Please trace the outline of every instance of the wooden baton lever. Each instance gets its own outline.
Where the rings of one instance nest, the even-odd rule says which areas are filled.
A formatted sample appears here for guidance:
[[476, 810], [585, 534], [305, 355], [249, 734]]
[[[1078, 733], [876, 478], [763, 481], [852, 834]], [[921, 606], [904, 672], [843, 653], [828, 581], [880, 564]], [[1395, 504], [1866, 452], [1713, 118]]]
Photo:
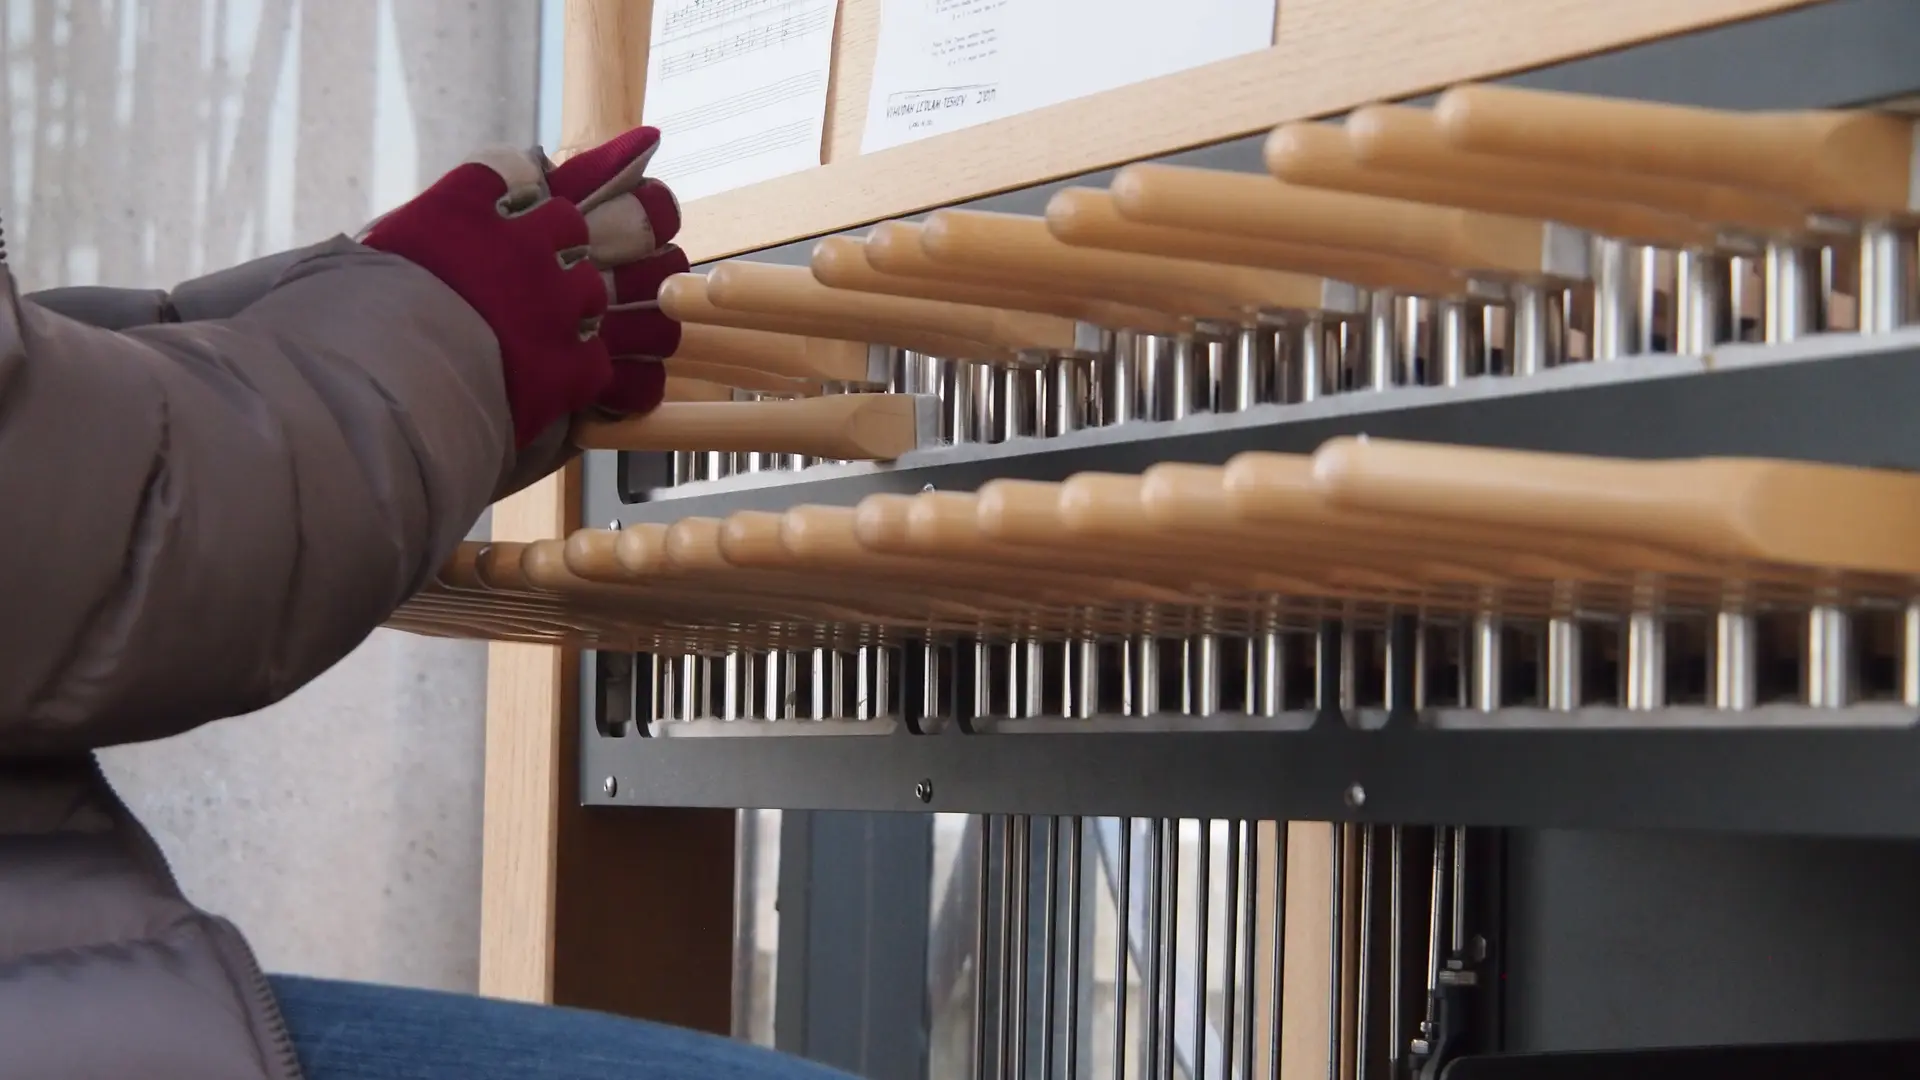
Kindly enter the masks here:
[[1920, 211], [1914, 180], [1915, 121], [1870, 111], [1737, 112], [1611, 99], [1577, 94], [1473, 85], [1449, 89], [1435, 105], [1436, 120], [1447, 139], [1459, 148], [1475, 152], [1769, 191], [1825, 211], [1871, 219]]
[[816, 280], [834, 288], [1053, 315], [1097, 326], [1171, 335], [1187, 329], [1180, 319], [1159, 311], [1099, 300], [1055, 294], [1001, 284], [977, 283], [952, 279], [890, 273], [877, 268], [870, 259], [867, 242], [850, 237], [829, 237], [815, 244], [810, 266]]
[[646, 415], [612, 420], [582, 419], [574, 428], [574, 443], [582, 449], [666, 451], [677, 450], [790, 453], [834, 459], [889, 460], [932, 441], [938, 432], [936, 400], [915, 395], [891, 394], [843, 394], [791, 401], [666, 403]]
[[1548, 534], [1586, 534], [1732, 560], [1909, 575], [1920, 572], [1920, 477], [1890, 471], [1754, 459], [1701, 459], [1652, 462], [1341, 437], [1324, 444], [1314, 456], [1314, 480], [1332, 504], [1367, 510], [1534, 530]]
[[675, 356], [662, 361], [669, 375], [734, 388], [791, 397], [817, 396], [822, 390], [818, 382], [788, 378], [753, 368], [711, 363]]
[[1585, 233], [1528, 219], [1434, 206], [1396, 199], [1283, 185], [1270, 177], [1164, 165], [1133, 165], [1119, 171], [1110, 187], [1122, 216], [1144, 223], [1375, 252], [1464, 271], [1527, 278], [1586, 279], [1589, 274], [1589, 247]]
[[[671, 276], [662, 285], [659, 296], [662, 311], [683, 324], [683, 337], [693, 324], [806, 337], [838, 340], [851, 343], [888, 345], [942, 357], [1008, 363], [1016, 359], [1011, 351], [981, 342], [885, 324], [860, 324], [853, 320], [798, 317], [721, 307], [710, 299], [706, 276], [690, 273]], [[877, 381], [878, 372], [870, 366], [860, 381]]]
[[807, 268], [736, 260], [715, 266], [708, 279], [708, 297], [720, 307], [814, 319], [847, 320], [860, 324], [887, 324], [986, 343], [1017, 351], [1070, 351], [1074, 345], [1074, 322], [1060, 317], [967, 304], [833, 288], [820, 282]]
[[673, 358], [708, 365], [759, 370], [786, 379], [864, 383], [876, 381], [871, 369], [868, 345], [859, 342], [689, 322], [683, 324], [681, 342]]
[[694, 378], [669, 374], [665, 380], [662, 402], [729, 402], [733, 400], [732, 386]]
[[1708, 248], [1718, 242], [1717, 230], [1700, 222], [1628, 203], [1605, 201], [1540, 190], [1514, 182], [1498, 184], [1460, 183], [1432, 173], [1395, 172], [1367, 166], [1360, 161], [1343, 126], [1328, 123], [1292, 123], [1275, 128], [1265, 143], [1264, 159], [1270, 172], [1279, 180], [1298, 185], [1544, 220], [1655, 246], [1673, 248]]
[[1455, 184], [1549, 192], [1575, 197], [1625, 202], [1669, 211], [1701, 222], [1769, 234], [1796, 234], [1806, 230], [1808, 214], [1804, 206], [1777, 197], [1741, 188], [1625, 172], [1566, 166], [1552, 162], [1472, 153], [1447, 140], [1432, 110], [1398, 105], [1372, 105], [1355, 111], [1346, 119], [1345, 134], [1356, 159], [1362, 166], [1418, 175]]
[[931, 258], [982, 271], [1037, 277], [1070, 277], [1091, 285], [1108, 284], [1124, 289], [1162, 288], [1187, 297], [1209, 297], [1217, 300], [1216, 317], [1236, 317], [1263, 310], [1346, 310], [1358, 304], [1349, 294], [1332, 296], [1325, 278], [1070, 246], [1053, 237], [1044, 218], [974, 211], [942, 210], [928, 218], [921, 241]]
[[1088, 188], [1066, 188], [1052, 196], [1045, 212], [1050, 233], [1071, 245], [1179, 259], [1185, 259], [1324, 276], [1368, 288], [1436, 296], [1460, 295], [1470, 290], [1466, 277], [1431, 265], [1362, 252], [1246, 238], [1242, 236], [1136, 223], [1120, 215], [1109, 192]]
[[888, 274], [936, 282], [1014, 288], [1082, 301], [1120, 304], [1128, 308], [1149, 310], [1174, 319], [1177, 325], [1185, 329], [1191, 312], [1201, 308], [1217, 317], [1227, 309], [1213, 298], [1175, 295], [1165, 290], [1119, 287], [1106, 283], [1091, 283], [1077, 278], [1022, 276], [935, 260], [926, 252], [923, 224], [903, 222], [883, 222], [875, 225], [866, 240], [866, 258], [875, 269]]

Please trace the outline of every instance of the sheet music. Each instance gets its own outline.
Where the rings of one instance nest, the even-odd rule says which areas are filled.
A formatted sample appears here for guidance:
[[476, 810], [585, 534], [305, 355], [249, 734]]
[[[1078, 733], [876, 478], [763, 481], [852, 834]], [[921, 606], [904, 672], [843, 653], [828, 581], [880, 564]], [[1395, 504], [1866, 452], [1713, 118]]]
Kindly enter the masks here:
[[643, 122], [662, 129], [662, 144], [648, 172], [670, 184], [683, 202], [820, 165], [836, 0], [655, 0]]
[[1265, 48], [1271, 44], [1278, 0], [882, 0], [880, 30], [861, 152], [877, 151]]

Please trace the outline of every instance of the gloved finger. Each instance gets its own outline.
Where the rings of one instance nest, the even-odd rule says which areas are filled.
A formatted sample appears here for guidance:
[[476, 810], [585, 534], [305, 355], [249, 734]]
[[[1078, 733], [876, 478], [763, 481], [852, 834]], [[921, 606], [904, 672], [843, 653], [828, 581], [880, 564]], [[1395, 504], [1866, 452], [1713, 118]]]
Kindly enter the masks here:
[[540, 164], [526, 151], [505, 147], [494, 147], [477, 152], [464, 164], [442, 179], [443, 183], [462, 173], [471, 174], [472, 167], [477, 166], [492, 173], [500, 185], [499, 193], [494, 197], [497, 210], [504, 216], [515, 217], [533, 210], [546, 200], [548, 189]]
[[682, 221], [678, 201], [667, 186], [656, 180], [646, 180], [634, 191], [603, 203], [586, 213], [593, 260], [601, 266], [616, 266], [642, 258], [669, 242], [677, 233]]
[[574, 202], [584, 213], [620, 194], [637, 188], [652, 157], [659, 146], [661, 132], [656, 128], [642, 126], [630, 130], [596, 147], [580, 152], [552, 170], [547, 177], [549, 187], [556, 196]]
[[634, 305], [655, 305], [662, 285], [670, 277], [690, 270], [689, 258], [676, 245], [667, 246], [641, 259], [618, 266], [604, 273], [607, 288], [614, 307]]
[[603, 280], [590, 263], [582, 259], [565, 272], [568, 285], [577, 310], [582, 338], [603, 332], [608, 311], [608, 299]]
[[587, 223], [572, 205], [560, 199], [547, 199], [515, 216], [517, 220], [539, 237], [559, 257], [562, 268], [570, 268], [586, 258], [590, 250], [590, 237]]
[[602, 407], [617, 413], [638, 415], [650, 412], [660, 404], [664, 395], [665, 381], [665, 367], [656, 360], [644, 358], [623, 358], [612, 361], [610, 379], [595, 401]]
[[600, 334], [614, 358], [641, 356], [660, 358], [672, 356], [679, 348], [682, 325], [653, 306], [609, 310], [602, 318]]

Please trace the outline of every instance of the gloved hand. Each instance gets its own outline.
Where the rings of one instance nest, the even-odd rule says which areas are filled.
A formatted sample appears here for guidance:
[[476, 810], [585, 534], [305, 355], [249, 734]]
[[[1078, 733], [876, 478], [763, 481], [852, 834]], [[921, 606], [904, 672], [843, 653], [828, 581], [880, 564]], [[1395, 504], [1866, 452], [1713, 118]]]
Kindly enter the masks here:
[[592, 260], [601, 268], [609, 303], [600, 334], [610, 354], [612, 378], [595, 403], [612, 412], [642, 414], [659, 405], [664, 389], [664, 370], [659, 360], [673, 355], [680, 341], [680, 325], [659, 309], [657, 295], [665, 279], [690, 269], [686, 255], [669, 242], [681, 226], [678, 202], [664, 183], [640, 176], [658, 144], [657, 130], [642, 127], [576, 155], [547, 173], [548, 184], [553, 196], [571, 201], [586, 214], [592, 236]]
[[668, 356], [678, 344], [678, 325], [659, 311], [654, 295], [663, 278], [686, 268], [686, 257], [666, 243], [679, 228], [678, 205], [663, 184], [644, 179], [644, 169], [659, 141], [658, 130], [640, 127], [552, 169], [538, 154], [507, 150], [485, 152], [450, 172], [419, 196], [373, 223], [361, 239], [366, 245], [401, 256], [428, 270], [470, 304], [492, 328], [500, 345], [505, 386], [517, 447], [524, 448], [561, 418], [597, 404], [616, 411], [645, 411], [658, 403], [664, 380], [659, 365], [642, 359]]

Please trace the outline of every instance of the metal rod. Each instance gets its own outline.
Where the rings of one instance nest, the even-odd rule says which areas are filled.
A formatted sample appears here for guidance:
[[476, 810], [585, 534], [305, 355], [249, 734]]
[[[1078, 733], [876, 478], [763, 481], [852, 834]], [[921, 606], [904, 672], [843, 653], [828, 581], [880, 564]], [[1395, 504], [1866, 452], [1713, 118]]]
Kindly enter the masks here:
[[1457, 386], [1468, 376], [1469, 330], [1467, 304], [1458, 300], [1441, 300], [1434, 304], [1436, 370], [1432, 380], [1443, 386]]
[[1048, 363], [1047, 419], [1044, 434], [1055, 436], [1088, 427], [1096, 413], [1090, 407], [1092, 361], [1076, 357], [1060, 357]]
[[990, 931], [995, 922], [992, 887], [992, 817], [978, 814], [973, 822], [978, 835], [976, 918], [974, 953], [974, 993], [972, 1003], [973, 1020], [972, 1029], [974, 1046], [973, 1075], [980, 1080], [988, 1080], [993, 1074], [992, 1064], [996, 1059], [989, 1003], [991, 942]]
[[1305, 402], [1319, 399], [1325, 391], [1327, 359], [1326, 343], [1328, 328], [1321, 314], [1313, 313], [1302, 318], [1296, 331], [1294, 355], [1297, 385], [1294, 400]]
[[1466, 947], [1465, 868], [1466, 827], [1456, 826], [1451, 829], [1452, 852], [1451, 863], [1451, 887], [1452, 893], [1450, 905], [1451, 925], [1451, 948], [1456, 953], [1464, 952]]
[[1255, 715], [1266, 717], [1278, 716], [1285, 706], [1285, 640], [1277, 630], [1267, 629], [1252, 640], [1257, 652], [1255, 668], [1258, 674]]
[[1713, 704], [1717, 709], [1740, 710], [1753, 708], [1757, 701], [1756, 660], [1756, 638], [1754, 620], [1743, 608], [1738, 599], [1730, 599], [1728, 605], [1715, 614], [1715, 647], [1713, 681]]
[[1330, 915], [1331, 961], [1330, 997], [1328, 1014], [1330, 1018], [1327, 1075], [1330, 1080], [1341, 1080], [1340, 1069], [1344, 1047], [1344, 976], [1346, 964], [1344, 895], [1346, 887], [1346, 853], [1349, 825], [1344, 822], [1331, 825], [1332, 837], [1329, 882], [1331, 893]]
[[728, 650], [722, 659], [721, 720], [732, 722], [742, 716], [742, 681], [740, 671], [743, 658], [739, 649]]
[[1172, 1080], [1177, 1044], [1174, 1022], [1177, 983], [1178, 905], [1179, 880], [1178, 855], [1180, 823], [1178, 819], [1157, 819], [1155, 837], [1158, 854], [1154, 893], [1155, 905], [1153, 937], [1156, 951], [1154, 1000], [1157, 1021], [1155, 1025], [1156, 1074], [1166, 1080]]
[[1910, 228], [1877, 226], [1863, 231], [1860, 242], [1859, 328], [1862, 333], [1886, 333], [1913, 321], [1915, 304], [1915, 234]]
[[[1659, 336], [1661, 285], [1661, 264], [1665, 255], [1659, 248], [1642, 245], [1633, 249], [1638, 263], [1635, 279], [1635, 294], [1633, 336], [1628, 351], [1635, 356], [1659, 352]], [[1668, 322], [1668, 342], [1670, 347], [1672, 329], [1670, 316]]]
[[1377, 390], [1389, 389], [1396, 385], [1399, 366], [1398, 307], [1396, 294], [1382, 290], [1369, 293], [1366, 335], [1368, 363], [1365, 388]]
[[1207, 1052], [1209, 985], [1209, 935], [1211, 916], [1212, 821], [1200, 818], [1196, 858], [1196, 917], [1194, 981], [1193, 986], [1193, 1044], [1189, 1074], [1195, 1080], [1205, 1080], [1207, 1073]]
[[1551, 332], [1547, 292], [1537, 284], [1515, 284], [1511, 290], [1508, 329], [1508, 361], [1510, 374], [1517, 376], [1534, 375], [1550, 366]]
[[1442, 941], [1447, 859], [1447, 831], [1445, 827], [1434, 826], [1428, 919], [1428, 943], [1425, 1014], [1420, 1028], [1423, 1040], [1430, 1046], [1437, 1032], [1439, 981], [1442, 959]]
[[1708, 352], [1716, 345], [1734, 336], [1733, 313], [1729, 306], [1732, 263], [1724, 256], [1710, 252], [1682, 251], [1676, 257], [1675, 290], [1675, 352], [1681, 355], [1699, 356]]
[[1593, 240], [1593, 323], [1590, 344], [1592, 358], [1597, 361], [1613, 360], [1629, 354], [1636, 339], [1635, 310], [1638, 294], [1637, 257], [1630, 245], [1620, 240], [1598, 237]]
[[1842, 708], [1852, 703], [1852, 669], [1851, 616], [1845, 609], [1831, 604], [1820, 604], [1809, 613], [1806, 656], [1807, 668], [1806, 676], [1807, 704], [1819, 708]]
[[1656, 611], [1642, 608], [1629, 613], [1626, 622], [1626, 671], [1625, 704], [1628, 709], [1646, 711], [1664, 708], [1666, 703], [1665, 672], [1666, 665], [1665, 622]]
[[679, 659], [681, 691], [679, 697], [681, 708], [678, 720], [690, 721], [707, 716], [704, 657], [689, 654]]
[[1902, 623], [1900, 676], [1901, 680], [1901, 702], [1910, 707], [1920, 707], [1920, 601], [1910, 601], [1903, 610]]
[[1363, 1080], [1368, 1074], [1369, 1014], [1370, 995], [1367, 984], [1372, 965], [1373, 868], [1375, 839], [1375, 828], [1371, 823], [1357, 826], [1360, 833], [1360, 898], [1357, 970], [1355, 1039], [1353, 1080]]
[[1008, 815], [1002, 892], [1006, 914], [1002, 933], [1003, 981], [1002, 1018], [1002, 1076], [1008, 1080], [1022, 1080], [1025, 1070], [1026, 1034], [1026, 991], [1028, 964], [1028, 888], [1029, 852], [1031, 822], [1027, 815]]
[[1115, 354], [1104, 364], [1106, 376], [1103, 398], [1106, 422], [1110, 424], [1124, 422], [1139, 418], [1137, 365], [1141, 354], [1149, 347], [1150, 336], [1128, 332], [1117, 336]]
[[1187, 686], [1183, 704], [1186, 715], [1205, 717], [1214, 715], [1220, 711], [1220, 691], [1219, 680], [1220, 666], [1219, 639], [1214, 633], [1202, 633], [1187, 639]]
[[1227, 822], [1225, 859], [1227, 863], [1226, 892], [1223, 898], [1225, 975], [1225, 1010], [1222, 1020], [1222, 1080], [1235, 1080], [1238, 1057], [1236, 1037], [1239, 1028], [1240, 994], [1250, 992], [1252, 982], [1235, 977], [1241, 969], [1240, 893], [1244, 862], [1241, 844], [1244, 821], [1230, 818]]
[[1223, 377], [1218, 405], [1219, 411], [1239, 411], [1270, 399], [1265, 377], [1271, 369], [1275, 354], [1273, 333], [1268, 327], [1241, 327], [1236, 337], [1227, 369]]
[[1163, 696], [1158, 639], [1150, 634], [1142, 634], [1133, 638], [1134, 670], [1136, 682], [1136, 698], [1134, 716], [1152, 716], [1160, 711]]
[[1129, 979], [1131, 967], [1132, 859], [1134, 824], [1132, 817], [1121, 817], [1118, 822], [1121, 841], [1118, 859], [1118, 879], [1116, 891], [1117, 927], [1115, 938], [1116, 1002], [1113, 1053], [1115, 1080], [1125, 1080], [1129, 1045]]
[[1268, 1080], [1280, 1080], [1285, 1006], [1285, 968], [1289, 829], [1289, 822], [1276, 820], [1276, 849], [1274, 873], [1275, 883], [1271, 921], [1270, 962], [1270, 994], [1271, 1006], [1267, 1020], [1270, 1046]]
[[1474, 707], [1483, 712], [1496, 711], [1502, 707], [1503, 638], [1501, 621], [1497, 615], [1482, 614], [1475, 617], [1473, 624], [1473, 639], [1472, 698]]
[[1786, 243], [1776, 243], [1766, 247], [1763, 266], [1763, 280], [1765, 307], [1765, 341], [1783, 344], [1819, 330], [1817, 288], [1818, 278], [1808, 265], [1809, 250]]
[[1402, 1014], [1404, 950], [1403, 908], [1404, 826], [1394, 825], [1389, 827], [1389, 912], [1388, 933], [1389, 939], [1387, 1041], [1387, 1073], [1389, 1078], [1398, 1079], [1403, 1052], [1403, 1021]]
[[1569, 711], [1579, 708], [1582, 701], [1582, 627], [1578, 619], [1570, 615], [1561, 615], [1549, 620], [1547, 627], [1546, 702], [1548, 709]]
[[1064, 1050], [1062, 1076], [1067, 1080], [1078, 1080], [1079, 1023], [1081, 991], [1081, 917], [1083, 900], [1082, 879], [1082, 838], [1084, 830], [1082, 818], [1076, 815], [1063, 819], [1066, 830], [1066, 924], [1063, 932], [1067, 943], [1064, 1029], [1068, 1032]]
[[1042, 880], [1040, 894], [1042, 904], [1040, 985], [1038, 994], [1039, 1072], [1042, 1080], [1052, 1080], [1055, 1036], [1054, 1024], [1055, 972], [1058, 965], [1058, 872], [1060, 819], [1045, 818], [1042, 834]]

